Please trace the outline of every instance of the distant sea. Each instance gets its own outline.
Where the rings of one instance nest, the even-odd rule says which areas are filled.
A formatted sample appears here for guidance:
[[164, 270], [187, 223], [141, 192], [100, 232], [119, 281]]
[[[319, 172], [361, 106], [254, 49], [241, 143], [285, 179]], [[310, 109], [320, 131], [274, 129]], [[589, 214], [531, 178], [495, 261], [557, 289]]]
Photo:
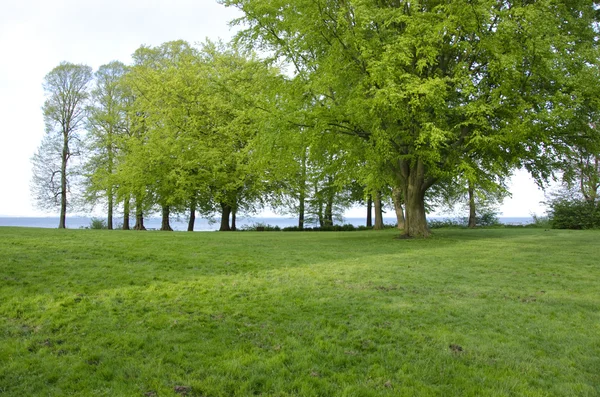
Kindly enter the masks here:
[[[58, 228], [59, 217], [0, 217], [0, 226], [34, 227], [37, 228]], [[246, 217], [237, 219], [237, 225], [238, 229], [259, 223], [262, 224], [282, 227], [297, 226], [298, 221], [294, 218], [258, 218]], [[89, 228], [91, 221], [91, 217], [67, 217], [66, 224], [67, 228], [73, 229]], [[207, 219], [197, 218], [195, 224], [194, 231], [215, 231], [219, 229], [219, 222], [211, 223]], [[533, 223], [532, 217], [499, 217], [500, 223], [514, 225], [524, 225]], [[149, 230], [158, 230], [161, 226], [161, 219], [157, 217], [144, 218], [144, 225]], [[186, 219], [180, 219], [172, 218], [170, 222], [171, 227], [177, 231], [186, 231], [188, 225]], [[344, 224], [351, 224], [358, 226], [367, 224], [365, 218], [344, 218]], [[390, 224], [395, 224], [397, 219], [385, 217], [383, 223]], [[115, 218], [114, 222], [115, 226], [122, 224], [122, 219]], [[428, 219], [435, 219], [440, 220], [444, 217], [431, 217]], [[132, 219], [131, 226], [133, 226], [135, 219]]]

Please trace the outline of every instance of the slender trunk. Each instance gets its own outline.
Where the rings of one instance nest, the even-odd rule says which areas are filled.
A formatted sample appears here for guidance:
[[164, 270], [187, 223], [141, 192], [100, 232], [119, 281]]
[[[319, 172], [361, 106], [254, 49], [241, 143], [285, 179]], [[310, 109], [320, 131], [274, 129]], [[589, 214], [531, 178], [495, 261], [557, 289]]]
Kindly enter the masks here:
[[393, 197], [394, 207], [396, 215], [397, 221], [397, 228], [402, 231], [405, 227], [405, 221], [403, 205], [402, 192], [400, 188], [394, 186], [393, 193]]
[[123, 230], [130, 230], [130, 196], [128, 195], [125, 197], [124, 204], [123, 226]]
[[427, 224], [425, 206], [425, 191], [433, 184], [433, 180], [425, 181], [425, 167], [421, 161], [417, 160], [415, 165], [405, 161], [400, 161], [398, 186], [402, 189], [405, 206], [405, 220], [404, 237], [427, 237], [431, 235]]
[[469, 209], [469, 213], [468, 226], [470, 228], [475, 228], [476, 226], [476, 210], [475, 201], [474, 188], [473, 184], [470, 180], [468, 183]]
[[237, 230], [236, 225], [236, 210], [234, 209], [232, 209], [231, 214], [231, 231], [235, 231]]
[[192, 201], [190, 205], [190, 213], [187, 231], [189, 232], [193, 232], [194, 230], [196, 214], [196, 205], [195, 201]]
[[323, 203], [322, 199], [319, 199], [318, 208], [318, 215], [319, 227], [322, 228], [325, 226], [325, 222], [323, 212]]
[[380, 230], [384, 229], [383, 215], [382, 206], [381, 193], [378, 191], [375, 198], [374, 202], [375, 214], [375, 223], [373, 228], [376, 230]]
[[228, 204], [221, 203], [222, 212], [221, 219], [221, 223], [219, 231], [231, 231], [230, 225], [229, 224], [229, 220], [231, 212], [231, 206], [227, 205]]
[[331, 195], [327, 198], [327, 202], [325, 208], [324, 219], [325, 225], [330, 226], [334, 225], [333, 224], [333, 196]]
[[58, 228], [62, 229], [66, 228], [66, 218], [67, 196], [67, 177], [66, 173], [67, 169], [67, 164], [69, 152], [68, 139], [68, 133], [65, 131], [63, 131], [63, 145], [61, 167], [61, 198], [60, 213], [59, 224]]
[[136, 230], [146, 230], [146, 229], [144, 225], [144, 220], [143, 213], [142, 200], [138, 198], [136, 198], [136, 222], [133, 229]]
[[168, 206], [162, 206], [162, 214], [161, 231], [173, 231], [173, 230], [170, 225], [169, 219], [170, 215], [170, 207]]
[[303, 231], [304, 227], [305, 220], [306, 190], [306, 178], [307, 160], [306, 151], [305, 149], [302, 156], [301, 169], [301, 179], [300, 183], [299, 204], [299, 213], [298, 228]]
[[109, 230], [113, 230], [113, 216], [114, 198], [111, 187], [108, 190], [108, 203], [107, 224], [107, 229]]
[[300, 194], [299, 211], [298, 227], [301, 231], [302, 230], [304, 229], [305, 215], [305, 194], [304, 190], [301, 190]]
[[[114, 203], [115, 199], [114, 194], [114, 190], [112, 184], [112, 178], [110, 178], [107, 188], [107, 199], [108, 203], [107, 220], [107, 230], [113, 230], [113, 223]], [[109, 138], [108, 147], [108, 162], [107, 171], [109, 175], [113, 175], [113, 149], [112, 144], [110, 141], [112, 138], [113, 132], [111, 127], [108, 138]]]
[[370, 228], [373, 226], [372, 219], [372, 207], [373, 205], [372, 196], [373, 195], [369, 194], [367, 200], [367, 210], [366, 227]]

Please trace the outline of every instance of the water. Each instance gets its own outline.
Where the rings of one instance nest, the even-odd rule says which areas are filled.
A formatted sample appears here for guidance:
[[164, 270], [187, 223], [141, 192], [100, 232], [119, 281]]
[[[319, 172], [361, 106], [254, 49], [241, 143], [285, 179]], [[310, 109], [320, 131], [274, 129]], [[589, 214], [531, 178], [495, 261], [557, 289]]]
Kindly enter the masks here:
[[[34, 227], [41, 228], [58, 228], [59, 217], [0, 217], [0, 226]], [[296, 218], [276, 218], [248, 217], [246, 218], [238, 218], [237, 225], [240, 229], [246, 226], [258, 224], [258, 223], [282, 228], [292, 226], [297, 226], [298, 222]], [[91, 221], [91, 217], [67, 217], [66, 224], [67, 228], [72, 229], [89, 228]], [[210, 223], [208, 219], [196, 218], [194, 231], [215, 231], [219, 229], [219, 222]], [[499, 217], [501, 223], [509, 225], [525, 225], [533, 222], [532, 217]], [[144, 219], [144, 226], [149, 230], [158, 230], [161, 226], [161, 219], [154, 217]], [[179, 219], [173, 218], [170, 222], [172, 228], [177, 231], [186, 231], [188, 225], [186, 219]], [[344, 223], [356, 226], [365, 225], [365, 218], [344, 218]], [[395, 224], [397, 219], [385, 217], [383, 223], [390, 224]], [[122, 224], [122, 219], [115, 218], [114, 222], [115, 226]], [[445, 218], [439, 217], [432, 217], [429, 219], [435, 219], [440, 220]]]

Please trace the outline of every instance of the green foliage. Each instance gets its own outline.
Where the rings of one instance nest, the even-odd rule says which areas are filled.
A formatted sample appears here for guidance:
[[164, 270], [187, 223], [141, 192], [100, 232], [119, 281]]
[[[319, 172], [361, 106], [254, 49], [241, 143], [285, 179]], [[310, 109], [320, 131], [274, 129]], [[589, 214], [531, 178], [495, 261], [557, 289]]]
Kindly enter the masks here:
[[550, 223], [553, 229], [593, 229], [600, 228], [600, 202], [596, 203], [580, 199], [564, 198], [558, 198], [553, 200], [549, 204], [550, 209], [549, 212]]
[[259, 222], [250, 225], [246, 225], [244, 226], [239, 230], [244, 231], [281, 231], [280, 227], [275, 225], [275, 226]]
[[72, 194], [74, 190], [74, 180], [79, 172], [74, 172], [73, 160], [81, 154], [80, 136], [79, 131], [83, 124], [86, 116], [86, 103], [89, 97], [88, 86], [92, 78], [92, 70], [90, 66], [62, 62], [45, 76], [43, 86], [46, 95], [46, 99], [42, 108], [46, 134], [37, 152], [32, 159], [33, 167], [32, 190], [34, 201], [39, 208], [46, 209], [55, 207], [60, 209], [60, 215], [59, 228], [65, 228], [65, 220], [67, 209], [72, 202]]
[[547, 229], [551, 227], [551, 223], [550, 218], [549, 216], [543, 216], [535, 214], [532, 214], [533, 222], [530, 226], [534, 227]]
[[430, 240], [395, 240], [396, 231], [340, 233], [134, 233], [118, 231], [0, 228], [0, 392], [3, 396], [176, 396], [186, 389], [188, 395], [221, 397], [259, 395], [268, 396], [496, 396], [503, 395], [552, 396], [599, 395], [600, 391], [598, 328], [598, 231], [570, 231], [526, 229], [438, 230]]
[[363, 164], [362, 183], [374, 189], [391, 175], [394, 186], [403, 192], [408, 215], [406, 229], [407, 235], [426, 236], [424, 195], [435, 183], [464, 174], [471, 180], [486, 174], [493, 183], [496, 175], [505, 176], [514, 166], [524, 166], [541, 180], [550, 176], [557, 159], [572, 144], [580, 144], [589, 129], [584, 127], [590, 120], [585, 104], [594, 102], [598, 95], [585, 87], [585, 82], [598, 80], [597, 53], [597, 11], [593, 3], [581, 1], [565, 6], [546, 1], [500, 3], [487, 0], [442, 2], [438, 1], [405, 2], [369, 0], [330, 1], [298, 0], [220, 0], [226, 5], [236, 7], [245, 14], [237, 22], [244, 27], [237, 40], [271, 53], [276, 58], [292, 65], [296, 73], [294, 80], [303, 87], [305, 116], [299, 123], [336, 143], [342, 141], [345, 149], [338, 154], [341, 161]]
[[106, 229], [108, 228], [106, 220], [99, 218], [91, 218], [91, 223], [90, 221], [89, 229], [99, 230]]
[[[469, 217], [456, 217], [454, 218], [434, 219], [428, 220], [428, 225], [430, 229], [449, 228], [466, 228], [468, 225]], [[493, 226], [500, 226], [501, 224], [499, 220], [498, 215], [495, 209], [485, 208], [478, 212], [475, 219], [476, 221], [476, 226], [486, 227]]]

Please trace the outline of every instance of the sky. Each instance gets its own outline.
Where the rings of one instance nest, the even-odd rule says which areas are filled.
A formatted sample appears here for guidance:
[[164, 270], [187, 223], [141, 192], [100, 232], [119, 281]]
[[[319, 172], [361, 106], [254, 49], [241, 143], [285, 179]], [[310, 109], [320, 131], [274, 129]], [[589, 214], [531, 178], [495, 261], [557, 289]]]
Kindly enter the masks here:
[[[227, 23], [240, 15], [237, 10], [226, 8], [213, 0], [105, 0], [92, 2], [77, 0], [2, 0], [0, 7], [0, 47], [4, 52], [0, 70], [0, 216], [36, 216], [55, 215], [36, 209], [30, 196], [31, 160], [44, 134], [44, 123], [41, 109], [44, 103], [43, 80], [46, 74], [63, 61], [86, 64], [96, 69], [101, 65], [114, 60], [130, 63], [131, 55], [141, 45], [157, 46], [167, 41], [183, 39], [191, 43], [202, 42], [206, 39], [228, 41], [235, 32]], [[509, 184], [513, 198], [506, 199], [499, 211], [503, 217], [527, 217], [534, 213], [541, 215], [546, 209], [540, 202], [544, 200], [544, 194], [525, 173], [518, 171]], [[364, 210], [355, 208], [345, 214], [349, 217], [362, 217]], [[264, 216], [272, 216], [272, 212], [265, 212]]]

